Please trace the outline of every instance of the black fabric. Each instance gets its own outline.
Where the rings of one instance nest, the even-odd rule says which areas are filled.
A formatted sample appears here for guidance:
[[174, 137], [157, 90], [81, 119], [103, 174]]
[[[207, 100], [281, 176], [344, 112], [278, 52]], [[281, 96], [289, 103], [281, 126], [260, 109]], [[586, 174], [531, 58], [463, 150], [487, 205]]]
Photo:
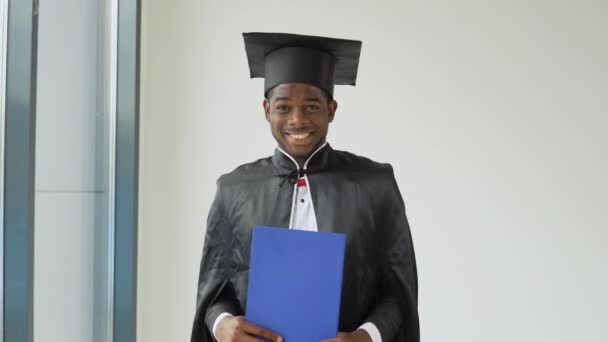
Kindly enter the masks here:
[[220, 286], [220, 290], [217, 291], [217, 295], [212, 302], [205, 316], [205, 323], [207, 326], [212, 328], [216, 318], [222, 313], [227, 312], [233, 315], [243, 315], [244, 313], [236, 297], [236, 292], [229, 281], [225, 281]]
[[[412, 240], [403, 202], [390, 165], [377, 163], [347, 152], [337, 151], [326, 145], [309, 162], [308, 179], [319, 231], [339, 232], [347, 235], [339, 327], [339, 331], [353, 331], [366, 322], [372, 322], [377, 326], [384, 342], [398, 341], [415, 342], [420, 341], [417, 305], [418, 287], [416, 264]], [[273, 156], [240, 167], [219, 179], [217, 192], [209, 214], [200, 270], [196, 311], [191, 342], [212, 342], [211, 327], [216, 318], [222, 311], [240, 315], [245, 311], [249, 265], [251, 235], [253, 225], [288, 227], [291, 213], [293, 186], [281, 186], [287, 175], [297, 172], [297, 166], [278, 149]]]
[[265, 79], [264, 94], [277, 85], [284, 83], [308, 83], [325, 90], [333, 97], [334, 84], [345, 85], [355, 85], [362, 43], [361, 41], [314, 36], [280, 33], [267, 33], [253, 32], [243, 34], [251, 78], [261, 77]]
[[266, 96], [268, 91], [278, 85], [284, 83], [306, 83], [314, 85], [324, 90], [333, 96], [335, 63], [335, 58], [327, 52], [315, 49], [300, 47], [289, 47], [276, 50], [267, 55], [265, 59], [265, 80], [264, 91]]

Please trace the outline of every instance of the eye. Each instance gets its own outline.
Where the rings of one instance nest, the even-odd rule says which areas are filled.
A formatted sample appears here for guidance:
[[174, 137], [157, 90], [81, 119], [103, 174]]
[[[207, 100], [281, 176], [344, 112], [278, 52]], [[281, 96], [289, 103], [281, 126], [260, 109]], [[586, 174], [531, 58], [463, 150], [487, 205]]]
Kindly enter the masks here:
[[308, 105], [304, 108], [308, 111], [316, 111], [320, 109], [320, 107], [316, 105]]
[[281, 112], [285, 112], [289, 111], [289, 106], [285, 105], [278, 105], [274, 108], [278, 111]]

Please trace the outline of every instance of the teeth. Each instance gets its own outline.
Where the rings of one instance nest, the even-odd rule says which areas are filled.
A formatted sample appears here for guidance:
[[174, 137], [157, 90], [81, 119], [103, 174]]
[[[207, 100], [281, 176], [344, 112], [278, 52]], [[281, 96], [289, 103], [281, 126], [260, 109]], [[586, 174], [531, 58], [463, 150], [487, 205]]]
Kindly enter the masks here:
[[309, 133], [295, 134], [291, 133], [293, 134], [290, 134], [290, 136], [296, 139], [303, 139], [309, 136]]

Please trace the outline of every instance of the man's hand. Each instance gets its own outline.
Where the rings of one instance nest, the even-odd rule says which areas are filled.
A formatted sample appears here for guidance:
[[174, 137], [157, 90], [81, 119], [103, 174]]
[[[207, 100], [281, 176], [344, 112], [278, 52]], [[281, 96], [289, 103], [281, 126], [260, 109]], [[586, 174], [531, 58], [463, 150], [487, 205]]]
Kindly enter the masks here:
[[269, 330], [247, 322], [243, 316], [228, 316], [221, 319], [216, 328], [215, 335], [219, 342], [259, 342], [261, 337], [274, 342], [283, 342], [283, 338], [275, 333]]
[[320, 342], [372, 342], [370, 335], [364, 329], [359, 329], [353, 332], [347, 333], [340, 332], [336, 338], [324, 340]]

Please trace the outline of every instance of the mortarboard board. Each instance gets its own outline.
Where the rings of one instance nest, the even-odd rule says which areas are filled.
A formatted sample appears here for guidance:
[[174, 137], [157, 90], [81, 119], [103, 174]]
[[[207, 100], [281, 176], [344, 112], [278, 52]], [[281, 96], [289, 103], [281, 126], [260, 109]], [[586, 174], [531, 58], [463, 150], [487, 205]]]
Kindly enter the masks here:
[[271, 88], [283, 83], [306, 83], [314, 85], [326, 91], [332, 98], [334, 84], [343, 85], [355, 85], [362, 41], [282, 33], [265, 33], [253, 32], [243, 34], [251, 78], [263, 77], [265, 79], [264, 92], [265, 96]]

